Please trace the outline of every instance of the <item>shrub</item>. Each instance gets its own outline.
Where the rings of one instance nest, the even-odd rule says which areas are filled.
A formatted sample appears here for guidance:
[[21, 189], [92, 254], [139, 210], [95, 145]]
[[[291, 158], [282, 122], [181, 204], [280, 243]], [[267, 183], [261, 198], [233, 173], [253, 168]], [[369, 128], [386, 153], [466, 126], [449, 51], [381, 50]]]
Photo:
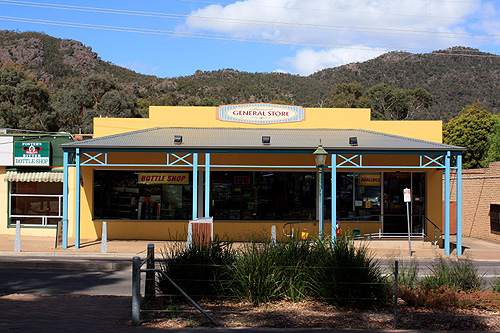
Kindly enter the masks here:
[[424, 278], [421, 283], [423, 287], [429, 287], [429, 288], [445, 286], [449, 288], [455, 288], [464, 291], [472, 291], [481, 289], [482, 276], [479, 276], [477, 271], [470, 259], [448, 259], [438, 258], [431, 268], [432, 274]]
[[[398, 287], [405, 287], [410, 290], [415, 289], [419, 281], [418, 278], [419, 266], [417, 261], [413, 259], [409, 261], [402, 261], [404, 260], [399, 261], [398, 270]], [[395, 274], [395, 264], [393, 261], [392, 265], [392, 269], [393, 277]]]
[[232, 282], [227, 286], [231, 293], [243, 299], [256, 305], [262, 302], [266, 302], [280, 298], [288, 298], [295, 302], [306, 297], [308, 287], [307, 276], [305, 273], [305, 267], [309, 253], [309, 243], [296, 239], [292, 239], [287, 242], [279, 243], [274, 244], [270, 242], [256, 243], [254, 242], [245, 244], [236, 258], [232, 267], [228, 267], [228, 271], [232, 278]]
[[[195, 243], [187, 249], [184, 241], [177, 243], [171, 248], [162, 253], [165, 260], [160, 265], [161, 269], [182, 289], [191, 297], [198, 298], [220, 295], [222, 291], [221, 282], [230, 278], [222, 267], [230, 265], [234, 262], [234, 255], [231, 242], [222, 241], [216, 238], [210, 244], [202, 243]], [[163, 294], [174, 295], [180, 294], [167, 280], [160, 276], [158, 287]]]
[[367, 247], [364, 244], [356, 248], [352, 240], [346, 236], [338, 236], [333, 243], [329, 240], [316, 240], [312, 251], [311, 266], [309, 270], [312, 288], [314, 295], [323, 299], [331, 303], [343, 305], [343, 304], [360, 305], [366, 303], [367, 300], [372, 300], [384, 301], [388, 299], [389, 291], [388, 281], [383, 275], [378, 261], [369, 255]]
[[495, 277], [491, 283], [491, 289], [495, 292], [500, 293], [500, 278], [499, 276], [495, 276]]

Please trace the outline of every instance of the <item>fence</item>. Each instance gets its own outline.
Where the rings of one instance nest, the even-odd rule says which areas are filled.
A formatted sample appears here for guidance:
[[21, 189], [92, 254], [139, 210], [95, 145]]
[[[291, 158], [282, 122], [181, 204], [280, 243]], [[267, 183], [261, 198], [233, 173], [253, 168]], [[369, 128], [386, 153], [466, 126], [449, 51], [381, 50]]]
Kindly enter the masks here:
[[[209, 279], [202, 279], [198, 276], [194, 277], [174, 280], [163, 271], [156, 268], [156, 263], [162, 264], [169, 260], [155, 260], [154, 249], [154, 244], [149, 244], [146, 258], [142, 260], [138, 257], [133, 257], [132, 278], [132, 321], [133, 325], [137, 326], [141, 324], [141, 312], [146, 311], [141, 309], [141, 304], [151, 301], [160, 296], [155, 293], [161, 281], [171, 286], [170, 290], [173, 290], [179, 293], [163, 293], [160, 297], [168, 297], [171, 299], [181, 297], [188, 301], [198, 311], [202, 314], [215, 326], [219, 326], [219, 323], [214, 319], [195, 302], [192, 298], [213, 298], [217, 299], [234, 298], [240, 298], [240, 296], [234, 295], [208, 294], [205, 293], [188, 295], [182, 287], [195, 284], [200, 285], [214, 282]], [[393, 286], [394, 290], [394, 296], [390, 293], [385, 294], [385, 297], [366, 295], [366, 297], [357, 297], [355, 301], [370, 302], [368, 301], [381, 302], [393, 302], [394, 306], [394, 327], [397, 327], [397, 315], [398, 311], [397, 307], [398, 271], [398, 263], [396, 260], [394, 278], [386, 276], [389, 279], [376, 283], [358, 283], [365, 286], [365, 290], [367, 285], [385, 285], [389, 291], [389, 285]], [[189, 267], [217, 269], [229, 268], [222, 265], [215, 265], [185, 264], [184, 266]], [[144, 289], [144, 303], [141, 302], [141, 293], [140, 289], [141, 273], [146, 273]], [[346, 281], [344, 282], [327, 282], [327, 284], [332, 284], [340, 285], [340, 289], [353, 284]], [[344, 301], [348, 303], [354, 300], [350, 297], [336, 298], [337, 301]], [[293, 270], [297, 267], [274, 267], [288, 270]], [[149, 309], [153, 312], [158, 311], [166, 312], [162, 309]], [[217, 281], [220, 282], [235, 282], [229, 280]], [[140, 268], [146, 263], [146, 269]], [[326, 267], [314, 267], [318, 270]], [[346, 268], [337, 267], [341, 271]], [[182, 312], [178, 308], [174, 312]], [[326, 296], [324, 299], [329, 300]]]

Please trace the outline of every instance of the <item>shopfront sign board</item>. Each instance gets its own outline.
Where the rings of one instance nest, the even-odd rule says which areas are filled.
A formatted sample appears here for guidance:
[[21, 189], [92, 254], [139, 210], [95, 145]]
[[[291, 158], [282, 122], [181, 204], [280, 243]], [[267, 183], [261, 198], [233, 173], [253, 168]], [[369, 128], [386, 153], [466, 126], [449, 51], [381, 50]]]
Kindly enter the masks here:
[[243, 105], [228, 105], [217, 107], [217, 119], [223, 121], [257, 124], [266, 124], [285, 123], [303, 121], [305, 118], [304, 108], [297, 106], [284, 105], [264, 104], [247, 104]]
[[50, 166], [50, 142], [35, 142], [15, 141], [14, 144], [14, 166]]
[[189, 184], [189, 173], [138, 173], [138, 184], [169, 184], [180, 185]]

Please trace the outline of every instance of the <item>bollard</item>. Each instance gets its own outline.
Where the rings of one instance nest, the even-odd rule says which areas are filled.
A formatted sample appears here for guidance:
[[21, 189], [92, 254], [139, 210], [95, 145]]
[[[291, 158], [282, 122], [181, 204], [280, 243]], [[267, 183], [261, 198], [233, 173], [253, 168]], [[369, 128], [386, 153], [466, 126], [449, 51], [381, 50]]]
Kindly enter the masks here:
[[193, 240], [192, 233], [192, 225], [190, 222], [188, 225], [187, 243], [187, 248], [189, 249], [192, 245]]
[[107, 222], [104, 221], [102, 224], [102, 228], [101, 245], [101, 253], [107, 253]]
[[272, 234], [271, 241], [274, 246], [276, 243], [276, 225], [272, 225]]
[[[151, 300], [155, 298], [155, 272], [153, 271], [147, 271], [146, 273], [145, 290], [145, 300]], [[148, 258], [146, 263], [147, 267], [147, 269], [154, 269], [155, 267], [154, 248], [154, 244], [150, 243], [152, 244], [148, 244], [147, 251], [147, 256]]]
[[135, 327], [140, 325], [140, 305], [141, 301], [140, 286], [140, 275], [141, 259], [137, 256], [133, 258], [132, 267], [132, 323]]
[[17, 220], [16, 223], [16, 227], [15, 242], [15, 246], [14, 251], [17, 252], [21, 252], [21, 238], [20, 231], [21, 233], [20, 224], [20, 220]]
[[398, 298], [398, 262], [396, 259], [395, 263], [394, 274], [394, 319], [394, 328], [395, 330], [397, 326], [397, 322]]

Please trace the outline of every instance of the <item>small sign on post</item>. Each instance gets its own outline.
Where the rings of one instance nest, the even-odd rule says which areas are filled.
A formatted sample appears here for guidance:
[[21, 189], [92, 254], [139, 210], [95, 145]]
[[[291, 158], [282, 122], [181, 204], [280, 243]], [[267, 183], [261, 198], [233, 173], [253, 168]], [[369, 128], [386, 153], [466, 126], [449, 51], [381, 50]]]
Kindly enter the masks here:
[[411, 201], [411, 192], [409, 188], [405, 188], [404, 191], [404, 202], [406, 202], [407, 210], [407, 214], [408, 234], [409, 250], [409, 254], [410, 258], [412, 256], [411, 243], [411, 234], [410, 219], [409, 204]]

